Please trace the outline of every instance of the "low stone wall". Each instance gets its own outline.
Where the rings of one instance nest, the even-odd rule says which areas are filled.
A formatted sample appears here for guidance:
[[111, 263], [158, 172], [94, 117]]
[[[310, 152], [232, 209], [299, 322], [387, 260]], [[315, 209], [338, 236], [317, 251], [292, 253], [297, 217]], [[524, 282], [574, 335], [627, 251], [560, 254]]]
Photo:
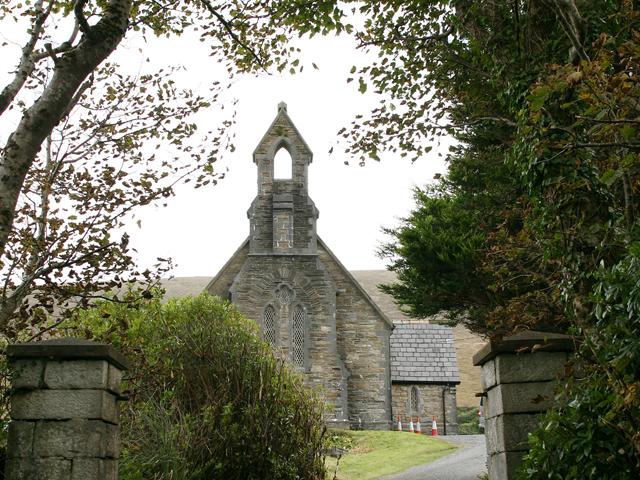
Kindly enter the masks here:
[[553, 405], [555, 380], [563, 371], [569, 355], [574, 349], [574, 340], [571, 336], [538, 332], [524, 332], [499, 341], [486, 344], [474, 357], [474, 364], [481, 366], [481, 381], [484, 395], [485, 435], [488, 459], [487, 463], [490, 480], [505, 480], [515, 478], [515, 474], [528, 448], [528, 434], [538, 426], [538, 415]]
[[119, 406], [121, 376], [127, 365], [126, 359], [109, 345], [74, 339], [63, 339], [11, 345], [6, 350], [12, 371], [11, 420], [9, 425], [5, 479], [13, 480], [117, 480], [117, 461], [119, 454]]

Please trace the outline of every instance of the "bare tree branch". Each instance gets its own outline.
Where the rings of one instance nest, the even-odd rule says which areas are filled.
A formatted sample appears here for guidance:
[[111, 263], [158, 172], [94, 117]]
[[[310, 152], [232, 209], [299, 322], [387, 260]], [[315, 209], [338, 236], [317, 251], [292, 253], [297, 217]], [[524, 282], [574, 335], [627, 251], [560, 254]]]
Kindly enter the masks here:
[[93, 72], [87, 81], [84, 82], [78, 89], [74, 96], [71, 100], [66, 110], [62, 116], [63, 118], [68, 116], [73, 108], [74, 108], [79, 101], [86, 90], [93, 84], [94, 79]]
[[81, 32], [88, 38], [92, 39], [92, 31], [90, 26], [87, 21], [83, 10], [87, 0], [76, 0], [74, 7], [74, 13], [76, 20], [78, 26]]
[[47, 53], [54, 63], [54, 65], [58, 65], [58, 58], [56, 52], [54, 52], [53, 48], [51, 44], [52, 43], [46, 43], [44, 46]]
[[209, 0], [201, 0], [202, 3], [206, 8], [222, 25], [232, 39], [239, 45], [246, 50], [251, 53], [251, 55], [262, 69], [266, 71], [266, 66], [260, 56], [247, 44], [240, 39], [233, 29], [231, 25], [213, 6]]
[[564, 31], [580, 59], [584, 61], [590, 61], [589, 57], [580, 39], [580, 32], [578, 26], [582, 20], [573, 0], [548, 0], [544, 3], [550, 4], [551, 8], [555, 11], [557, 17]]
[[36, 62], [48, 57], [51, 56], [51, 53], [56, 54], [56, 55], [70, 50], [73, 48], [73, 44], [78, 34], [79, 30], [79, 25], [76, 19], [75, 24], [69, 39], [58, 46], [49, 50], [45, 49], [44, 51], [36, 52], [32, 55], [34, 62]]
[[38, 0], [34, 5], [34, 10], [36, 14], [30, 37], [23, 49], [17, 70], [14, 78], [3, 90], [0, 94], [0, 116], [6, 110], [20, 90], [35, 68], [35, 63], [32, 54], [39, 39], [42, 31], [43, 26], [53, 7], [54, 1], [50, 0], [47, 9], [43, 11], [43, 6], [44, 0]]
[[627, 148], [635, 150], [640, 148], [640, 142], [592, 142], [582, 143], [578, 142], [567, 145], [570, 148], [609, 148], [613, 147], [620, 148]]
[[41, 95], [23, 115], [16, 129], [10, 135], [0, 157], [0, 254], [3, 252], [13, 225], [17, 201], [28, 170], [32, 165], [43, 142], [63, 117], [79, 88], [91, 73], [120, 43], [127, 29], [132, 0], [111, 0], [105, 5], [103, 17], [92, 27], [91, 42], [83, 41], [64, 54], [54, 69], [53, 76], [44, 89]]
[[640, 120], [628, 119], [610, 119], [612, 120], [604, 119], [598, 119], [590, 117], [580, 115], [576, 115], [576, 118], [585, 120], [596, 123], [611, 124], [640, 124]]

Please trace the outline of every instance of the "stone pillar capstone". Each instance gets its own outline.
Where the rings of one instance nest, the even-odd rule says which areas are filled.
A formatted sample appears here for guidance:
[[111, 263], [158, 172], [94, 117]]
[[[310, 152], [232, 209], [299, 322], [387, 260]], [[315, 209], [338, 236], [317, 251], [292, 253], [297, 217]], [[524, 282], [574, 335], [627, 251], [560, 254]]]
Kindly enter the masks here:
[[472, 357], [474, 365], [481, 366], [481, 380], [484, 397], [485, 435], [487, 451], [487, 465], [490, 480], [513, 480], [528, 448], [528, 433], [538, 427], [538, 416], [553, 405], [555, 380], [563, 373], [569, 354], [575, 350], [575, 338], [568, 335], [531, 331], [527, 331], [488, 343]]
[[12, 372], [10, 417], [5, 476], [6, 480], [117, 480], [117, 461], [119, 454], [119, 409], [117, 401], [121, 399], [120, 385], [123, 371], [129, 368], [126, 359], [110, 345], [77, 339], [66, 338], [46, 341], [8, 345], [7, 355]]

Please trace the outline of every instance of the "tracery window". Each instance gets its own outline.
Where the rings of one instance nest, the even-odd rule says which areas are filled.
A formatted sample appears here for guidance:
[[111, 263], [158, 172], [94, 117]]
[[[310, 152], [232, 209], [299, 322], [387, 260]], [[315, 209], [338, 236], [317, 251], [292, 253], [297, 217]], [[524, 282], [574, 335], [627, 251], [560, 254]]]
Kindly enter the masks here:
[[410, 393], [410, 406], [411, 414], [414, 415], [419, 415], [419, 391], [417, 387], [416, 386], [412, 386]]
[[263, 313], [263, 334], [264, 338], [271, 346], [275, 346], [276, 342], [276, 315], [274, 307], [272, 305], [268, 305], [265, 309]]
[[292, 321], [292, 346], [291, 350], [292, 362], [295, 366], [304, 367], [305, 359], [305, 337], [306, 311], [302, 306], [298, 305], [294, 309]]
[[286, 285], [280, 285], [276, 292], [276, 296], [279, 302], [283, 305], [289, 305], [294, 298], [294, 293], [292, 289]]

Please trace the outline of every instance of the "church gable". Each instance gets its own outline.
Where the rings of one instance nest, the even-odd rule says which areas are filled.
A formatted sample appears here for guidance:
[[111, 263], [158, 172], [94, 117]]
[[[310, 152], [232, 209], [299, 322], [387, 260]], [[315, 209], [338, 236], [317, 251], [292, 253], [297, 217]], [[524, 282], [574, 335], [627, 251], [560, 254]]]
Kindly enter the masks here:
[[211, 295], [217, 296], [225, 299], [229, 299], [231, 288], [234, 280], [245, 263], [249, 250], [249, 239], [247, 238], [241, 245], [213, 279], [205, 286], [205, 291]]
[[[392, 324], [317, 235], [316, 226], [318, 211], [308, 193], [308, 167], [312, 159], [311, 151], [289, 117], [284, 104], [280, 104], [276, 117], [253, 154], [258, 172], [258, 192], [249, 209], [250, 236], [207, 288], [210, 293], [229, 298], [244, 315], [258, 323], [263, 338], [273, 346], [276, 352], [304, 375], [305, 383], [320, 388], [328, 405], [326, 422], [338, 426], [357, 426], [365, 428], [388, 428], [391, 412], [389, 354], [389, 340]], [[282, 148], [290, 155], [290, 177], [279, 178], [275, 175], [274, 161]]]
[[366, 305], [370, 310], [369, 314], [376, 317], [390, 328], [393, 328], [393, 324], [387, 316], [372, 299], [365, 289], [361, 285], [344, 266], [328, 247], [325, 242], [318, 237], [318, 252], [321, 259], [332, 273], [333, 278], [338, 277], [343, 285], [352, 290], [353, 294], [357, 297], [359, 301]]
[[298, 159], [305, 160], [309, 164], [312, 160], [312, 152], [287, 113], [287, 105], [282, 101], [278, 106], [278, 114], [258, 144], [253, 153], [254, 163], [259, 164], [261, 160], [268, 158], [272, 159], [280, 148], [286, 148], [294, 160]]

